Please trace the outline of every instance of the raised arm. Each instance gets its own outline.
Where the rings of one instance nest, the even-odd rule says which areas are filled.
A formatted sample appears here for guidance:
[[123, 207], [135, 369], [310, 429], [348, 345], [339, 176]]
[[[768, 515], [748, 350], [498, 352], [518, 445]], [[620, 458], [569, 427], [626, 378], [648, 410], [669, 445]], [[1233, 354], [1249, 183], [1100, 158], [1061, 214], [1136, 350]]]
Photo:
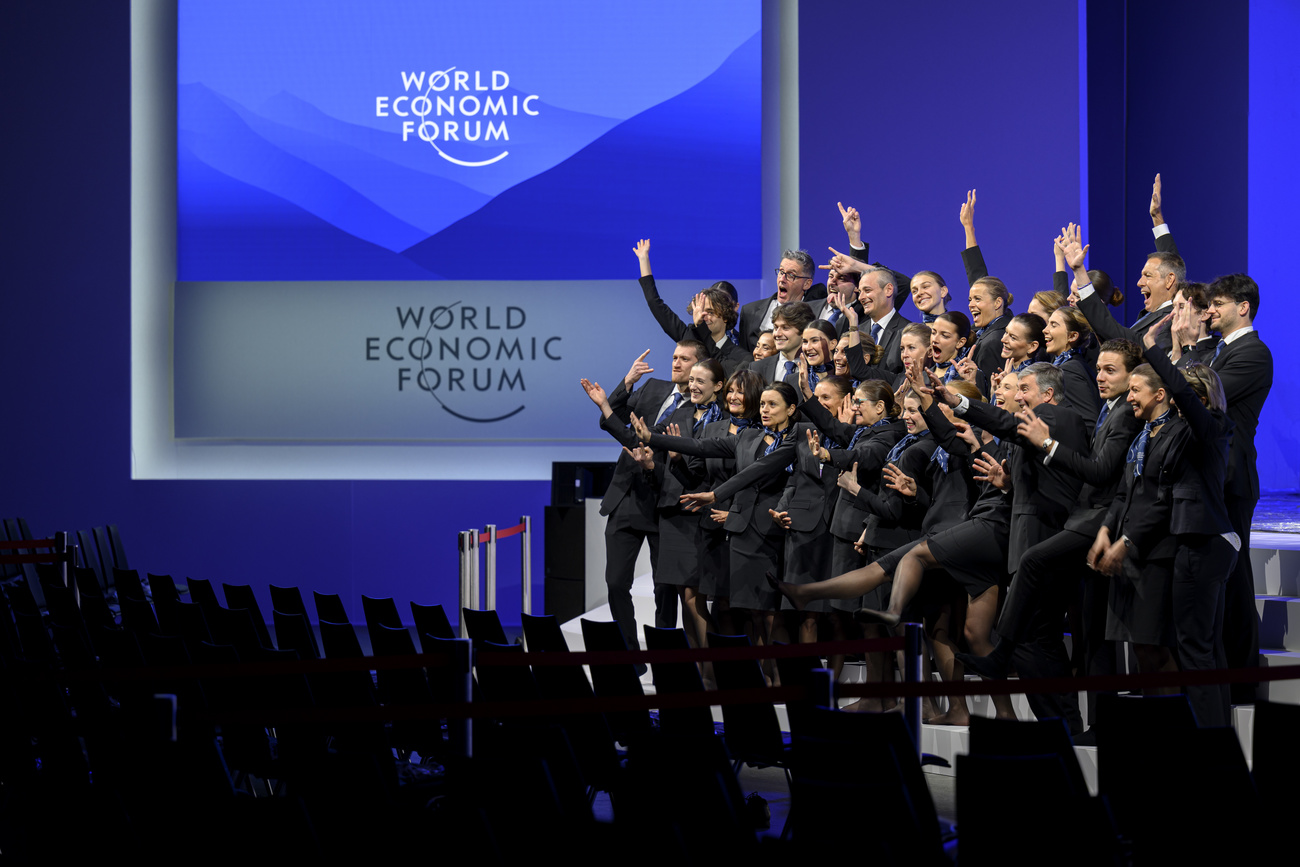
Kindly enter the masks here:
[[[1154, 180], [1149, 212], [1153, 222], [1153, 231], [1155, 231], [1155, 247], [1162, 252], [1179, 253], [1177, 245], [1172, 234], [1169, 230], [1163, 213], [1162, 186], [1161, 175], [1157, 173]], [[1163, 226], [1164, 232], [1159, 231]]]
[[1066, 241], [1064, 253], [1067, 264], [1074, 274], [1076, 289], [1079, 295], [1078, 308], [1083, 314], [1092, 328], [1102, 340], [1125, 339], [1141, 346], [1141, 340], [1135, 331], [1120, 324], [1111, 313], [1104, 299], [1091, 289], [1091, 280], [1084, 265], [1088, 245], [1082, 244], [1080, 228], [1071, 222], [1063, 231]]

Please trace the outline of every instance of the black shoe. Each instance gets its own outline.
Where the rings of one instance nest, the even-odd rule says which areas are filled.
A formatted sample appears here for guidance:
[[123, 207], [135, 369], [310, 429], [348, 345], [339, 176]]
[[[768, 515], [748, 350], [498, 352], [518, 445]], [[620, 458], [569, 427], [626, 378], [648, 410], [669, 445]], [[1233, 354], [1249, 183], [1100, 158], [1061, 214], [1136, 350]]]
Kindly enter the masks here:
[[1004, 644], [999, 642], [988, 656], [983, 656], [962, 652], [956, 652], [956, 658], [965, 668], [968, 673], [973, 673], [986, 679], [997, 680], [1006, 679], [1009, 673], [1011, 653], [1003, 650]]
[[1093, 747], [1097, 746], [1097, 739], [1096, 728], [1094, 725], [1085, 732], [1072, 736], [1072, 741], [1074, 746], [1088, 746]]

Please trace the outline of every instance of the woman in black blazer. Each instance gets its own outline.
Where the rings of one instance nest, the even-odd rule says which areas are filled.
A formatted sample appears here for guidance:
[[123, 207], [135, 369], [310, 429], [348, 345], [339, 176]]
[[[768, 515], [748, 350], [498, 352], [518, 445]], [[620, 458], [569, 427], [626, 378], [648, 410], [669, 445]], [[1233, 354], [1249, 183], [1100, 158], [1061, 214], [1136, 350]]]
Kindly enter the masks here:
[[1074, 307], [1062, 306], [1051, 313], [1044, 332], [1046, 353], [1053, 358], [1051, 363], [1062, 371], [1064, 382], [1060, 403], [1070, 406], [1091, 426], [1095, 426], [1100, 410], [1100, 399], [1096, 381], [1095, 366], [1090, 366], [1086, 352], [1093, 342], [1091, 329], [1086, 319]]
[[712, 491], [682, 494], [682, 505], [696, 509], [730, 498], [731, 502], [724, 528], [730, 535], [731, 609], [746, 609], [751, 613], [745, 630], [755, 644], [769, 643], [778, 595], [766, 585], [766, 572], [782, 572], [786, 530], [770, 516], [785, 490], [786, 473], [768, 474], [765, 467], [755, 467], [767, 455], [784, 467], [794, 461], [796, 439], [804, 434], [795, 425], [798, 415], [798, 397], [793, 387], [783, 381], [769, 384], [762, 393], [759, 405], [760, 427], [741, 430], [737, 435], [700, 439], [652, 433], [642, 419], [632, 416], [637, 436], [652, 447], [705, 458], [734, 458], [736, 475]]
[[[1177, 663], [1183, 671], [1227, 668], [1223, 644], [1223, 628], [1226, 582], [1239, 556], [1240, 539], [1233, 531], [1224, 500], [1224, 485], [1234, 424], [1226, 415], [1226, 399], [1217, 373], [1199, 362], [1179, 371], [1155, 342], [1162, 322], [1145, 334], [1145, 359], [1167, 384], [1189, 434], [1176, 457], [1177, 474], [1172, 479], [1170, 529], [1177, 537], [1171, 596]], [[1225, 726], [1230, 724], [1231, 703], [1229, 686], [1186, 686], [1185, 691], [1201, 726]]]

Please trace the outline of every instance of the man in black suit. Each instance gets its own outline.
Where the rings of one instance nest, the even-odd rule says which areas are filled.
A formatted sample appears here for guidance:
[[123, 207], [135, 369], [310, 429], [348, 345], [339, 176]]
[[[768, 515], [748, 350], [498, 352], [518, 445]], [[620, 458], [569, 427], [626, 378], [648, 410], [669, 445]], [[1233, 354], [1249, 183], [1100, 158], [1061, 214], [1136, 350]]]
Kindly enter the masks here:
[[[639, 648], [639, 642], [631, 593], [636, 560], [643, 542], [649, 542], [652, 570], [658, 567], [658, 486], [653, 475], [625, 448], [619, 457], [611, 483], [601, 503], [600, 514], [606, 517], [606, 583], [611, 614], [618, 623], [630, 648]], [[606, 399], [603, 392], [596, 394], [585, 380], [583, 384], [591, 398], [602, 410], [601, 426], [621, 441], [632, 412], [656, 424], [672, 419], [675, 413], [692, 411], [686, 387], [690, 370], [703, 356], [699, 341], [685, 340], [676, 345], [673, 356], [670, 381], [651, 378], [634, 391], [635, 385], [652, 370], [645, 360], [649, 350], [638, 358], [615, 390]], [[668, 620], [671, 601], [671, 627], [676, 625], [676, 593], [660, 593], [656, 584], [656, 625], [665, 625]]]
[[[1224, 387], [1228, 415], [1234, 425], [1224, 498], [1234, 529], [1241, 541], [1241, 555], [1228, 582], [1225, 603], [1224, 642], [1229, 668], [1258, 666], [1258, 623], [1249, 550], [1251, 522], [1260, 493], [1255, 438], [1259, 417], [1273, 381], [1273, 357], [1252, 324], [1259, 308], [1259, 287], [1249, 276], [1239, 273], [1218, 278], [1207, 289], [1210, 300], [1209, 329], [1219, 331], [1223, 337], [1212, 356], [1201, 360], [1217, 373]], [[1253, 687], [1249, 684], [1233, 684], [1233, 703], [1253, 702]]]
[[773, 338], [777, 349], [775, 354], [748, 364], [746, 368], [759, 374], [765, 384], [780, 380], [788, 382], [795, 388], [796, 395], [801, 397], [802, 393], [799, 384], [798, 361], [801, 354], [803, 331], [815, 318], [812, 308], [804, 302], [791, 302], [779, 306], [772, 315]]
[[902, 331], [911, 322], [896, 311], [895, 300], [898, 290], [895, 276], [890, 269], [881, 267], [865, 272], [859, 282], [859, 299], [864, 315], [862, 324], [868, 326], [872, 339], [882, 349], [878, 365], [897, 376], [903, 372], [903, 361], [899, 353]]
[[806, 299], [806, 295], [813, 289], [813, 276], [816, 268], [811, 256], [805, 250], [786, 250], [783, 254], [780, 264], [775, 270], [777, 278], [777, 291], [773, 296], [746, 304], [741, 308], [738, 330], [742, 347], [752, 352], [761, 333], [772, 328], [772, 315], [780, 304], [807, 300], [815, 318], [826, 301]]
[[[1126, 465], [1127, 451], [1141, 428], [1126, 398], [1130, 373], [1142, 360], [1138, 347], [1125, 339], [1104, 342], [1097, 360], [1097, 385], [1104, 405], [1092, 435], [1091, 450], [1082, 453], [1061, 445], [1048, 426], [1031, 408], [1024, 409], [1017, 432], [1034, 447], [1035, 459], [1075, 475], [1085, 483], [1061, 532], [1029, 549], [1022, 558], [997, 626], [999, 640], [989, 657], [960, 657], [969, 670], [986, 677], [1004, 678], [1013, 660], [1022, 676], [1067, 677], [1071, 668], [1062, 643], [1063, 611], [1084, 581], [1083, 634], [1074, 636], [1076, 657], [1088, 674], [1114, 674], [1113, 644], [1105, 641], [1107, 579], [1099, 573], [1090, 573], [1083, 562], [1107, 513]], [[1038, 719], [1059, 715], [1071, 725], [1073, 735], [1082, 731], [1076, 694], [1030, 696], [1030, 705]]]

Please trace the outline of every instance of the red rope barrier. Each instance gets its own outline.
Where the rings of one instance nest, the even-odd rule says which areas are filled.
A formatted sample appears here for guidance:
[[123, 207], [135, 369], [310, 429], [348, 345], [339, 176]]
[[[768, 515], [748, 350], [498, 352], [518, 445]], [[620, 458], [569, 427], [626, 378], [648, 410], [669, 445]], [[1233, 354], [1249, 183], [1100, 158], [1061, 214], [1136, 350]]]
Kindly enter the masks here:
[[53, 548], [56, 543], [56, 539], [51, 538], [47, 539], [23, 540], [0, 540], [0, 549], [18, 549]]
[[[498, 529], [496, 536], [498, 540], [522, 533], [525, 527], [523, 523], [504, 529]], [[488, 531], [486, 528], [480, 531], [480, 540], [485, 539], [488, 535]]]

